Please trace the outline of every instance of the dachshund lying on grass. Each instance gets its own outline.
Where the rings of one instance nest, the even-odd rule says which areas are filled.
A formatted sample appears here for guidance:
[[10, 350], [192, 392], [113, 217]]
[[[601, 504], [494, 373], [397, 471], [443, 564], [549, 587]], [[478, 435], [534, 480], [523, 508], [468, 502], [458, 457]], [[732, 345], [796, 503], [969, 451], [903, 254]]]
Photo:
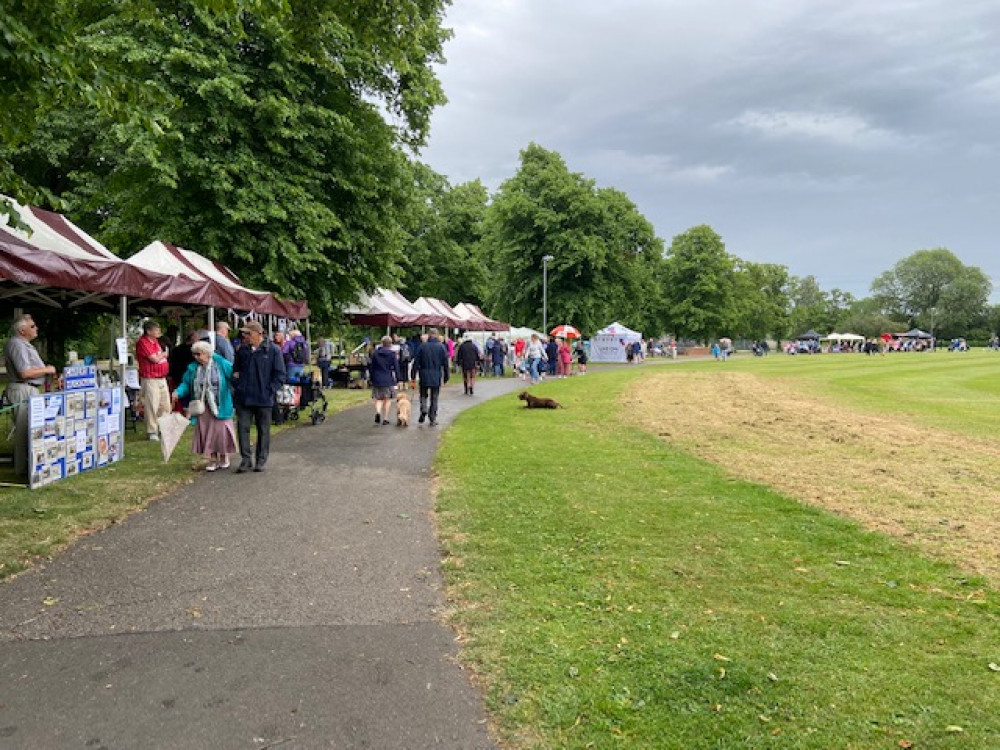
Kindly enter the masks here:
[[532, 409], [548, 409], [565, 408], [553, 399], [549, 398], [542, 398], [534, 396], [527, 391], [522, 391], [517, 398], [526, 402], [525, 408]]

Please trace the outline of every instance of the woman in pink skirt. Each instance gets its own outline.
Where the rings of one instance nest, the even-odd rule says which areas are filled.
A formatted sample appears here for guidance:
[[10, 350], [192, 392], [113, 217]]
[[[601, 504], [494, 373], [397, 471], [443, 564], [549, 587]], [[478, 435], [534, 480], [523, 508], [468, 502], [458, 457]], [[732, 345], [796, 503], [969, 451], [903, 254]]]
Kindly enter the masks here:
[[232, 419], [234, 411], [230, 383], [232, 375], [232, 364], [220, 355], [215, 353], [210, 343], [200, 340], [191, 347], [195, 362], [190, 365], [172, 396], [173, 401], [186, 397], [203, 403], [204, 410], [199, 414], [190, 416], [191, 423], [195, 428], [192, 444], [192, 452], [208, 457], [207, 472], [229, 467], [229, 455], [237, 451]]

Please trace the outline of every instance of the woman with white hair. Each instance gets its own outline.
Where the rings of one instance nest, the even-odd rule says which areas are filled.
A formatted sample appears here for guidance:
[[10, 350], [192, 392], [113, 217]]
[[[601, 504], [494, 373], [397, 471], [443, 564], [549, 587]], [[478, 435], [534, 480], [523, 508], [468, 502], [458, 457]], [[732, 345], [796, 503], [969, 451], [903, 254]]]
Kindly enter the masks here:
[[207, 471], [229, 468], [229, 455], [237, 451], [232, 419], [234, 411], [230, 384], [234, 366], [222, 356], [214, 352], [212, 345], [205, 341], [199, 341], [190, 346], [195, 362], [190, 365], [172, 396], [174, 402], [184, 397], [190, 397], [189, 412], [191, 423], [195, 428], [192, 444], [192, 452], [208, 457]]

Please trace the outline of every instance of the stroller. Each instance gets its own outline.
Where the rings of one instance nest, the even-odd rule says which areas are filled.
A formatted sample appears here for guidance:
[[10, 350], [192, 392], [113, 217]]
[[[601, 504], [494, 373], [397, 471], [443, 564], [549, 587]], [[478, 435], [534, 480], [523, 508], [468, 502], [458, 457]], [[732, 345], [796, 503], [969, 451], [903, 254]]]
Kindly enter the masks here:
[[293, 383], [289, 383], [283, 386], [276, 395], [275, 422], [280, 424], [285, 421], [299, 421], [300, 413], [308, 406], [311, 424], [315, 425], [325, 421], [328, 402], [320, 387], [308, 375]]

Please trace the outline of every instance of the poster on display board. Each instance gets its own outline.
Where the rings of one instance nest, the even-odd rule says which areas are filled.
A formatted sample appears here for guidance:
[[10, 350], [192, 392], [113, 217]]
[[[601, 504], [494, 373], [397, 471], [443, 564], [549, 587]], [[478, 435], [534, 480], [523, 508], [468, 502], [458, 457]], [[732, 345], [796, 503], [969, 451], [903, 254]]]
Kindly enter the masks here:
[[121, 387], [95, 388], [91, 387], [43, 394], [31, 398], [29, 402], [29, 429], [28, 433], [29, 485], [32, 489], [96, 468], [106, 466], [123, 458], [124, 399]]
[[603, 335], [599, 334], [592, 337], [590, 341], [590, 361], [595, 362], [618, 362], [625, 363], [627, 359], [627, 347], [630, 342], [618, 335]]

